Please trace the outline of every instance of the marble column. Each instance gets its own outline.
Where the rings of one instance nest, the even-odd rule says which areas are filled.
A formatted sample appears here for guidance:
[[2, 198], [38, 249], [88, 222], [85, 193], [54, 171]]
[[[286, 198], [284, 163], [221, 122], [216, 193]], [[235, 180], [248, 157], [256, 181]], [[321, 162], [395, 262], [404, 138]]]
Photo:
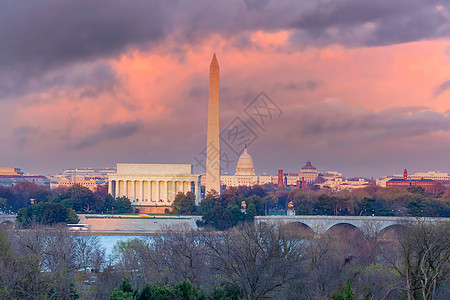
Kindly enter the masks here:
[[155, 201], [158, 202], [159, 202], [159, 201], [161, 198], [161, 192], [160, 181], [158, 181], [160, 180], [156, 181], [156, 197]]
[[133, 200], [136, 201], [137, 197], [136, 193], [137, 189], [136, 187], [137, 181], [135, 180], [133, 180], [132, 183], [133, 196]]
[[164, 181], [164, 202], [167, 202], [169, 199], [168, 181]]
[[115, 192], [113, 197], [114, 199], [118, 197], [119, 197], [120, 193], [120, 182], [119, 180], [115, 180]]
[[184, 193], [183, 182], [184, 181], [180, 181], [176, 182], [178, 183], [177, 189], [177, 193], [181, 192]]
[[124, 190], [124, 196], [129, 198], [128, 195], [129, 192], [128, 187], [128, 180], [125, 180], [124, 183], [124, 187], [125, 185]]
[[153, 182], [154, 181], [150, 180], [148, 182], [148, 201], [154, 201], [153, 196], [153, 188], [152, 184], [153, 186]]
[[111, 179], [108, 184], [108, 194], [114, 195], [113, 194], [113, 182]]
[[172, 201], [174, 201], [176, 196], [180, 189], [179, 187], [179, 183], [177, 188], [177, 181], [173, 181], [174, 187], [173, 185], [174, 195]]

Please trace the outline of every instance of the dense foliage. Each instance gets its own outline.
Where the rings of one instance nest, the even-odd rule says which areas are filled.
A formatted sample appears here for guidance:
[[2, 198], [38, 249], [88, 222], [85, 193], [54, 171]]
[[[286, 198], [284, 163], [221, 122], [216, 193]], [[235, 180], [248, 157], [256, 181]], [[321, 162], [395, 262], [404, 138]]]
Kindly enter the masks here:
[[18, 212], [18, 222], [24, 227], [28, 227], [34, 223], [46, 225], [51, 225], [57, 223], [78, 223], [76, 213], [130, 213], [133, 211], [130, 200], [125, 197], [120, 197], [113, 199], [111, 195], [107, 194], [107, 188], [104, 186], [97, 188], [94, 192], [80, 185], [75, 185], [69, 188], [60, 188], [52, 190], [36, 184], [28, 182], [21, 182], [12, 187], [4, 187], [0, 186], [0, 210], [3, 212]]
[[[296, 215], [340, 215], [439, 217], [450, 217], [450, 188], [430, 191], [419, 187], [397, 188], [383, 188], [376, 186], [371, 186], [351, 191], [333, 192], [329, 190], [313, 190], [305, 191], [298, 189], [278, 190], [272, 185], [257, 186], [250, 187], [234, 187], [228, 188], [219, 195], [215, 193], [208, 193], [200, 203], [196, 206], [195, 196], [191, 192], [177, 194], [172, 206], [174, 214], [190, 215], [195, 214], [203, 215], [203, 225], [210, 226], [220, 230], [224, 230], [232, 227], [243, 221], [253, 221], [254, 216], [261, 215], [286, 214], [287, 204], [292, 201]], [[21, 208], [29, 207], [33, 198], [35, 204], [44, 203], [58, 203], [69, 209], [68, 213], [73, 214], [70, 208], [79, 213], [131, 213], [133, 209], [130, 200], [124, 197], [113, 199], [111, 195], [107, 194], [107, 187], [101, 187], [94, 192], [79, 185], [75, 185], [67, 189], [50, 190], [29, 182], [22, 182], [12, 187], [0, 187], [0, 211], [17, 211]], [[23, 223], [29, 225], [29, 221], [50, 224], [61, 221], [66, 212], [62, 212], [62, 218], [52, 216], [52, 212], [58, 209], [63, 210], [58, 206], [41, 206], [34, 208], [28, 208], [21, 212]], [[43, 216], [49, 216], [49, 220], [43, 220]], [[241, 208], [245, 202], [245, 211]]]
[[35, 205], [32, 205], [26, 208], [21, 208], [18, 213], [17, 220], [23, 228], [27, 228], [36, 223], [46, 225], [52, 225], [58, 223], [70, 223], [74, 224], [78, 223], [78, 218], [74, 210], [63, 205], [58, 203], [41, 202]]
[[[394, 188], [383, 188], [376, 186], [351, 191], [335, 192], [328, 190], [303, 191], [298, 189], [276, 191], [271, 184], [266, 186], [240, 187], [227, 188], [222, 194], [210, 193], [196, 207], [194, 195], [190, 193], [186, 195], [178, 193], [173, 204], [173, 211], [177, 214], [202, 214], [204, 225], [211, 226], [219, 230], [224, 230], [232, 227], [243, 221], [253, 221], [254, 216], [261, 215], [286, 214], [287, 204], [291, 201], [297, 215], [327, 215], [372, 216], [402, 216], [425, 217], [450, 217], [450, 188], [443, 190], [438, 193], [427, 191], [422, 188], [413, 186], [406, 189]], [[245, 212], [241, 210], [243, 202], [245, 202]]]

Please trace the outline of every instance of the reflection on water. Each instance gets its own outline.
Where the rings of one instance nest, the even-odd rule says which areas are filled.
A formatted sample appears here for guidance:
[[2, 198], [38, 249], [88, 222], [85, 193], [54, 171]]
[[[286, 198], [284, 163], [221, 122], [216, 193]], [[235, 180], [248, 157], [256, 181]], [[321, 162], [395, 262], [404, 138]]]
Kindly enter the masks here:
[[101, 244], [105, 249], [107, 257], [108, 256], [112, 254], [114, 246], [120, 241], [127, 241], [131, 239], [138, 238], [142, 238], [142, 236], [128, 235], [98, 235], [99, 240]]

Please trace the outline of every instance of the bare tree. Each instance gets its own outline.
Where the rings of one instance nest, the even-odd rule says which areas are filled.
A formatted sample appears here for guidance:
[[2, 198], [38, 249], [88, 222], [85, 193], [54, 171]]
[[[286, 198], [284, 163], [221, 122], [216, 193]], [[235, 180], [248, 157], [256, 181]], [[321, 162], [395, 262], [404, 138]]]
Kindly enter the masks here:
[[186, 228], [178, 228], [175, 230], [165, 230], [166, 235], [155, 238], [155, 244], [159, 244], [158, 248], [165, 253], [164, 257], [165, 259], [164, 263], [167, 271], [166, 277], [172, 285], [180, 281], [188, 280], [196, 286], [204, 285], [209, 282], [211, 277], [208, 266], [210, 256], [206, 255], [208, 250], [205, 244], [203, 236], [201, 235], [199, 231]]
[[163, 235], [149, 237], [145, 238], [135, 239], [121, 244], [118, 248], [119, 256], [118, 263], [118, 267], [127, 272], [131, 273], [142, 284], [150, 282], [161, 281], [170, 284], [175, 284], [181, 281], [188, 280], [196, 286], [201, 286], [209, 282], [213, 283], [209, 276], [207, 259], [210, 257], [206, 255], [207, 248], [202, 237], [198, 231], [185, 228], [179, 228], [175, 229], [166, 228]]
[[225, 281], [229, 282], [240, 290], [246, 299], [263, 299], [274, 295], [292, 279], [298, 278], [302, 270], [301, 264], [303, 260], [303, 243], [299, 240], [286, 239], [283, 232], [269, 226], [260, 226], [257, 231], [253, 225], [246, 224], [242, 224], [221, 234], [214, 233], [205, 235], [205, 242], [211, 251], [213, 267]]
[[[30, 229], [11, 233], [10, 243], [11, 261], [15, 262], [14, 265], [9, 265], [9, 269], [11, 276], [20, 279], [24, 284], [16, 284], [12, 288], [8, 298], [14, 299], [15, 295], [19, 295], [16, 299], [69, 299], [73, 289], [72, 285], [74, 281], [75, 275], [79, 275], [83, 272], [86, 272], [87, 268], [100, 268], [102, 263], [103, 250], [99, 245], [97, 237], [83, 236], [74, 236], [69, 233], [66, 228], [62, 226], [56, 227], [48, 227], [36, 226]], [[19, 261], [24, 271], [17, 270], [17, 268]]]
[[410, 225], [401, 239], [399, 249], [396, 257], [390, 257], [389, 261], [394, 269], [403, 280], [404, 285], [403, 288], [406, 292], [408, 300], [421, 299], [435, 299], [441, 283], [448, 279], [450, 268], [450, 245], [449, 241], [450, 237], [450, 222], [437, 224], [419, 221], [418, 223]]

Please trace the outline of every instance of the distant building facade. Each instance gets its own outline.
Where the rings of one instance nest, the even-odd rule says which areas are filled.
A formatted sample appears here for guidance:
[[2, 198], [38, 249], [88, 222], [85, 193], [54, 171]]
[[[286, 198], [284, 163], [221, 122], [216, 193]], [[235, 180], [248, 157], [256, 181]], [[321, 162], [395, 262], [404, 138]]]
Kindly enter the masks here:
[[93, 191], [99, 187], [103, 186], [108, 184], [108, 174], [112, 174], [117, 171], [113, 168], [96, 169], [92, 168], [82, 168], [80, 169], [65, 169], [62, 173], [58, 174], [53, 174], [49, 176], [51, 182], [50, 185], [52, 189], [63, 187], [70, 187], [76, 184], [80, 185], [84, 187], [88, 188]]
[[393, 177], [385, 176], [382, 177], [376, 180], [376, 185], [383, 187], [386, 187], [387, 186], [387, 182], [391, 180], [392, 178], [393, 180]]
[[301, 168], [298, 174], [299, 181], [300, 180], [304, 179], [303, 180], [310, 184], [314, 183], [319, 176], [319, 174], [317, 170], [314, 166], [312, 166], [311, 162], [308, 160], [305, 166]]
[[85, 177], [73, 177], [70, 179], [61, 179], [58, 184], [54, 184], [51, 188], [60, 187], [66, 187], [68, 188], [73, 186], [74, 185], [80, 185], [87, 188], [92, 191], [95, 191], [99, 186], [108, 184], [106, 183], [108, 182], [104, 180], [88, 179]]
[[[221, 175], [221, 185], [227, 187], [248, 186], [269, 184], [273, 184], [280, 188], [301, 188], [303, 182], [303, 188], [313, 185], [316, 182], [320, 175], [317, 169], [308, 160], [304, 167], [302, 167], [298, 173], [283, 172], [283, 170], [279, 170], [277, 176], [273, 176], [265, 174], [263, 175], [256, 175], [252, 157], [248, 152], [247, 146], [245, 147], [243, 152], [238, 161], [235, 174], [231, 175], [227, 174]], [[337, 174], [343, 176], [339, 173], [335, 172], [326, 173], [329, 178], [335, 178]], [[204, 178], [202, 178], [202, 183], [204, 182]]]
[[362, 178], [360, 178], [356, 180], [348, 180], [341, 177], [342, 178], [336, 178], [333, 180], [328, 180], [318, 185], [322, 188], [329, 188], [334, 191], [350, 190], [367, 187], [367, 186], [371, 185], [369, 182]]
[[20, 182], [29, 182], [44, 186], [45, 187], [50, 187], [50, 179], [44, 176], [40, 175], [24, 175], [20, 168], [0, 168], [0, 186], [4, 186], [8, 187], [13, 186]]
[[23, 176], [24, 173], [22, 172], [20, 168], [13, 168], [3, 167], [1, 168], [0, 169], [0, 175], [11, 176]]
[[73, 177], [81, 178], [82, 177], [92, 179], [102, 180], [107, 181], [108, 175], [109, 174], [114, 174], [116, 171], [116, 169], [112, 168], [94, 169], [96, 168], [83, 168], [79, 169], [68, 169], [64, 170], [62, 174], [64, 178], [69, 179]]
[[192, 173], [193, 166], [189, 164], [117, 164], [117, 172], [113, 174], [108, 174], [108, 191], [114, 198], [124, 196], [130, 199], [133, 206], [143, 213], [164, 213], [170, 209], [177, 193], [180, 192], [186, 193], [190, 190], [196, 197], [196, 202], [199, 203], [201, 198], [200, 185], [201, 176]]
[[438, 186], [442, 184], [438, 181], [437, 181], [430, 179], [422, 178], [418, 179], [414, 179], [409, 176], [407, 170], [405, 169], [404, 171], [403, 178], [393, 178], [386, 182], [386, 187], [404, 187], [417, 186], [421, 187], [425, 189], [430, 189], [438, 187]]

